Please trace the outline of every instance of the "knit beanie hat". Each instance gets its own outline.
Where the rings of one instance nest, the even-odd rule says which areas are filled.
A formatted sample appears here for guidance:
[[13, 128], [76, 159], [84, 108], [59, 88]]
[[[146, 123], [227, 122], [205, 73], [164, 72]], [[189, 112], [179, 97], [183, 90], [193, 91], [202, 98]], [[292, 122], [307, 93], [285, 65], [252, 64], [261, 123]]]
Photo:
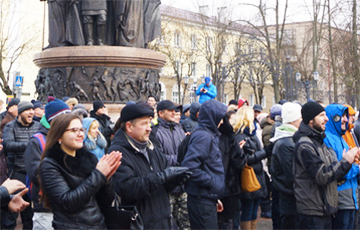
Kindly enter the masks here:
[[20, 114], [25, 111], [29, 109], [34, 109], [34, 105], [30, 102], [26, 101], [21, 101], [20, 103], [19, 101], [18, 108], [18, 114]]
[[240, 98], [238, 102], [238, 109], [242, 107], [244, 103], [248, 103], [248, 101], [246, 99], [242, 98]]
[[278, 104], [275, 104], [271, 107], [270, 112], [270, 116], [272, 120], [276, 120], [275, 119], [276, 116], [280, 116], [281, 115], [282, 105]]
[[52, 120], [56, 117], [62, 114], [69, 113], [71, 112], [69, 106], [64, 102], [63, 101], [58, 99], [54, 99], [54, 100], [48, 102], [45, 107], [45, 117], [49, 123]]
[[34, 109], [39, 108], [45, 109], [44, 108], [44, 107], [40, 101], [33, 100], [30, 102], [34, 105]]
[[297, 120], [302, 117], [301, 113], [301, 109], [302, 107], [297, 103], [291, 102], [287, 102], [282, 105], [282, 109], [281, 113], [282, 121], [283, 124], [287, 124]]
[[8, 110], [11, 106], [16, 105], [18, 105], [20, 101], [20, 99], [18, 98], [12, 98], [8, 104], [6, 108]]
[[310, 101], [303, 105], [303, 106], [301, 110], [302, 117], [305, 124], [308, 124], [310, 120], [314, 119], [317, 115], [326, 110], [319, 104], [315, 102]]
[[93, 104], [93, 108], [94, 112], [97, 112], [98, 110], [99, 109], [106, 106], [104, 104], [102, 101], [98, 100], [99, 101], [94, 101]]

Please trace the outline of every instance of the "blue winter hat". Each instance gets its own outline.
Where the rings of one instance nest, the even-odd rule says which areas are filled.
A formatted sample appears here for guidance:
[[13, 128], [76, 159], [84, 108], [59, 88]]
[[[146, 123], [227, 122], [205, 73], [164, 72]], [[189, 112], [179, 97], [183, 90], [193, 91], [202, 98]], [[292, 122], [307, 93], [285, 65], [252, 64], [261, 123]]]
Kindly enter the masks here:
[[270, 115], [272, 120], [275, 120], [276, 115], [277, 116], [281, 116], [282, 105], [278, 104], [276, 104], [272, 106], [270, 110]]
[[61, 100], [57, 99], [55, 99], [46, 104], [45, 109], [45, 117], [50, 124], [50, 122], [51, 120], [58, 116], [62, 114], [69, 113], [71, 112], [69, 107], [66, 103]]

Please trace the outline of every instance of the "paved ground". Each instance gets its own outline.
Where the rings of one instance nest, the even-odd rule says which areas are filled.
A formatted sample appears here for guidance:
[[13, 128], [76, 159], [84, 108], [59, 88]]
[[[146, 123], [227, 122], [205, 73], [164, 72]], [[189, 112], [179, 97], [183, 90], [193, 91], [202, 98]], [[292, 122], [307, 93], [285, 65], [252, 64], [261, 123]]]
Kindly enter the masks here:
[[[272, 223], [271, 219], [265, 219], [260, 217], [260, 211], [258, 214], [258, 220], [256, 229], [259, 230], [272, 230]], [[15, 229], [16, 230], [22, 230], [22, 225], [20, 217], [17, 219], [17, 223], [18, 223]]]

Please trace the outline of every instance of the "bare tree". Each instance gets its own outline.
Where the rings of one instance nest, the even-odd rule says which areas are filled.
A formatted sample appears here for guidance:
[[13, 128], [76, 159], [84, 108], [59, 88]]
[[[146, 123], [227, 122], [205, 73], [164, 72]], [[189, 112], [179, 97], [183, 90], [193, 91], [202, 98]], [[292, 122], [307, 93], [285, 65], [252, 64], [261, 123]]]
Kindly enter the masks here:
[[11, 0], [6, 1], [0, 1], [0, 70], [0, 86], [2, 91], [6, 94], [13, 94], [10, 85], [9, 87], [9, 82], [12, 77], [11, 73], [12, 73], [14, 66], [20, 57], [25, 54], [32, 50], [34, 47], [33, 43], [36, 41], [37, 32], [33, 32], [36, 27], [26, 24], [29, 26], [24, 26], [25, 22], [21, 13], [22, 12], [16, 12], [18, 5], [23, 3], [21, 1]]
[[[199, 54], [198, 50], [194, 48], [191, 42], [192, 36], [194, 32], [191, 28], [185, 26], [183, 22], [176, 19], [176, 17], [167, 17], [162, 23], [162, 33], [160, 38], [150, 44], [149, 47], [154, 50], [163, 53], [167, 58], [167, 64], [173, 69], [177, 84], [178, 90], [178, 99], [179, 103], [183, 103], [187, 88], [188, 87], [184, 87], [183, 95], [181, 95], [181, 85], [182, 85], [184, 76], [191, 76], [194, 70], [191, 66], [197, 61]], [[176, 9], [169, 7], [166, 13], [168, 15], [173, 16], [177, 13], [172, 10]]]

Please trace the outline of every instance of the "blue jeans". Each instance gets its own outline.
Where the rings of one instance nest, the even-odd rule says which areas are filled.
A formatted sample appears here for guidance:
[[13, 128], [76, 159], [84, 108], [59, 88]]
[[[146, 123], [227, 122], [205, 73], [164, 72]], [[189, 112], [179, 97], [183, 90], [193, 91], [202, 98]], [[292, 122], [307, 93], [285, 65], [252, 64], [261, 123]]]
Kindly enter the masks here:
[[317, 229], [322, 230], [327, 229], [331, 229], [332, 224], [331, 221], [331, 216], [315, 216], [305, 215], [299, 214], [299, 222], [300, 224], [299, 229]]
[[257, 213], [261, 200], [261, 198], [257, 198], [259, 199], [241, 199], [242, 206], [241, 209], [241, 222], [255, 220], [257, 219]]
[[355, 218], [355, 209], [351, 209], [347, 210], [338, 210], [334, 217], [332, 219], [332, 229], [353, 229]]

